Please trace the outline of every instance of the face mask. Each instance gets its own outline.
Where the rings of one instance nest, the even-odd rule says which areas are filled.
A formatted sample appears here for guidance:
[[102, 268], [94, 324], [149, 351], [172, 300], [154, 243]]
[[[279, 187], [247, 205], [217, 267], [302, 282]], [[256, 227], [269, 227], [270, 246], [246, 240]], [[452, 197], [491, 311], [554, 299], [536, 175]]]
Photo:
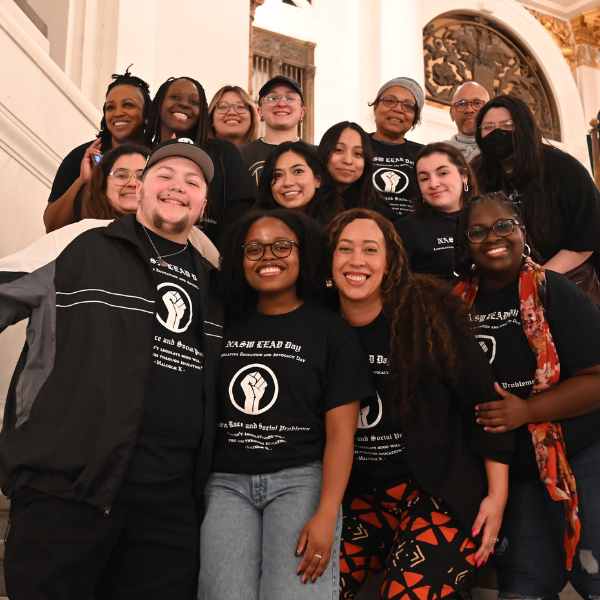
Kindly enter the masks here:
[[479, 142], [480, 149], [486, 154], [500, 160], [506, 159], [514, 153], [513, 142], [513, 131], [504, 131], [496, 128]]

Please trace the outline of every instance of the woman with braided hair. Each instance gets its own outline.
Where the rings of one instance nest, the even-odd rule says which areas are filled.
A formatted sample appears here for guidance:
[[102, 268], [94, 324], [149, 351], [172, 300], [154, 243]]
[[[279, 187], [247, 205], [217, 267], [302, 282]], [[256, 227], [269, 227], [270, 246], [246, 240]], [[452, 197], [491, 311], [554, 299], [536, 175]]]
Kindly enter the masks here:
[[502, 191], [474, 198], [463, 209], [459, 218], [455, 243], [456, 269], [462, 279], [454, 290], [465, 300], [476, 333], [492, 367], [501, 401], [479, 401], [475, 408], [479, 423], [492, 434], [515, 431], [515, 449], [510, 468], [510, 491], [497, 549], [493, 559], [499, 580], [500, 598], [556, 598], [568, 580], [584, 599], [600, 596], [600, 578], [597, 567], [600, 548], [600, 311], [581, 289], [562, 275], [532, 262], [520, 210]]
[[148, 84], [143, 80], [131, 74], [128, 68], [124, 74], [114, 74], [107, 90], [100, 130], [95, 141], [82, 144], [68, 154], [59, 167], [54, 180], [44, 215], [44, 222], [47, 233], [81, 219], [82, 188], [88, 181], [94, 167], [104, 154], [113, 148], [126, 143], [140, 143], [151, 104]]
[[210, 193], [208, 206], [204, 214], [204, 230], [212, 241], [216, 241], [219, 231], [219, 224], [224, 216], [237, 201], [244, 200], [251, 203], [256, 193], [256, 187], [253, 183], [237, 147], [228, 140], [214, 138], [210, 139], [211, 124], [206, 96], [203, 86], [195, 79], [188, 77], [171, 77], [162, 84], [157, 91], [151, 106], [143, 142], [147, 146], [152, 148], [157, 144], [173, 137], [190, 139], [208, 153], [215, 165], [215, 174], [209, 186]]
[[344, 500], [340, 571], [340, 598], [354, 598], [364, 583], [379, 572], [385, 571], [381, 599], [430, 600], [450, 597], [474, 568], [487, 560], [495, 545], [508, 490], [508, 469], [513, 443], [512, 436], [493, 436], [476, 423], [474, 411], [475, 403], [497, 398], [492, 371], [470, 330], [466, 313], [448, 285], [433, 276], [412, 273], [401, 242], [391, 223], [376, 212], [358, 208], [338, 215], [325, 230], [327, 242], [332, 258], [333, 281], [338, 289], [342, 316], [353, 326], [370, 360], [377, 394], [361, 407], [355, 445], [355, 460]]

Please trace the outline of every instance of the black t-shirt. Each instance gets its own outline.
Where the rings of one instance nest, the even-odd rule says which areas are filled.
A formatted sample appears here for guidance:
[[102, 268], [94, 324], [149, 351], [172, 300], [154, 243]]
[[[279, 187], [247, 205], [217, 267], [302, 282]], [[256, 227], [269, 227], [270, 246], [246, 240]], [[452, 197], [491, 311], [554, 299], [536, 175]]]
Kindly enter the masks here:
[[[263, 171], [265, 162], [273, 151], [280, 144], [275, 144], [267, 143], [260, 138], [252, 142], [242, 145], [239, 149], [246, 164], [253, 180], [257, 186]], [[317, 146], [304, 142], [312, 149], [317, 153]]]
[[414, 272], [434, 275], [449, 281], [454, 278], [454, 237], [457, 217], [453, 218], [439, 211], [433, 211], [431, 215], [419, 213], [414, 213], [395, 222], [394, 226], [401, 239], [409, 258], [411, 268]]
[[[166, 239], [144, 228], [136, 220], [136, 231], [147, 252], [157, 286], [156, 311], [152, 367], [138, 439], [126, 478], [140, 482], [162, 482], [178, 477], [194, 469], [203, 429], [203, 353], [200, 293], [190, 247], [180, 252], [185, 246]], [[158, 251], [165, 256], [166, 266], [159, 266], [156, 252], [150, 242], [149, 237]]]
[[396, 144], [379, 141], [374, 139], [372, 134], [370, 134], [374, 154], [373, 165], [373, 183], [376, 189], [381, 192], [396, 214], [396, 218], [401, 218], [412, 211], [412, 199], [419, 194], [419, 187], [414, 170], [416, 154], [424, 145], [407, 140], [402, 144]]
[[388, 367], [389, 339], [392, 322], [381, 312], [376, 319], [367, 325], [354, 328], [358, 335], [361, 344], [368, 357], [376, 389], [376, 395], [362, 400], [357, 433], [355, 439], [354, 461], [350, 481], [352, 487], [390, 487], [408, 477], [410, 473], [406, 460], [405, 449], [401, 427], [392, 416], [392, 409], [389, 392]]
[[296, 310], [282, 315], [265, 315], [254, 310], [246, 320], [226, 325], [220, 367], [219, 384], [221, 404], [213, 471], [249, 474], [270, 473], [322, 459], [325, 445], [325, 413], [329, 410], [375, 394], [366, 357], [352, 328], [338, 315], [327, 309], [304, 304]]
[[208, 213], [205, 217], [205, 232], [214, 244], [217, 239], [220, 217], [225, 207], [237, 201], [253, 200], [256, 194], [256, 187], [252, 182], [238, 148], [228, 140], [216, 139], [210, 139], [208, 146], [208, 152], [214, 164], [215, 169], [213, 179], [209, 185], [210, 193], [210, 205]]
[[[48, 198], [48, 202], [53, 202], [62, 197], [79, 177], [81, 168], [81, 163], [87, 149], [96, 140], [85, 143], [75, 148], [64, 158], [58, 169], [53, 182], [50, 194]], [[73, 209], [77, 219], [81, 219], [82, 200], [83, 198], [82, 187], [74, 200]], [[104, 153], [111, 149], [103, 146], [101, 151]]]
[[[543, 154], [545, 162], [544, 173], [544, 186], [548, 194], [556, 195], [548, 220], [550, 246], [544, 257], [545, 262], [562, 249], [580, 252], [600, 250], [600, 194], [588, 171], [577, 159], [558, 149], [544, 145]], [[500, 177], [488, 192], [504, 190], [509, 194], [513, 191]], [[526, 203], [527, 199], [519, 188], [519, 182], [512, 182], [521, 195], [514, 198], [517, 204]], [[536, 239], [532, 239], [534, 246], [538, 246]], [[531, 234], [530, 227], [527, 232]]]
[[[478, 329], [476, 336], [487, 356], [499, 384], [506, 390], [521, 398], [530, 397], [537, 365], [535, 356], [529, 345], [521, 321], [518, 280], [495, 292], [479, 291], [474, 302], [478, 313], [470, 318]], [[577, 286], [558, 273], [546, 270], [547, 290], [546, 317], [557, 351], [560, 363], [560, 375], [562, 381], [580, 370], [600, 364], [600, 310]], [[600, 439], [600, 409], [584, 416], [563, 420], [561, 424], [568, 458], [575, 456]], [[511, 476], [523, 479], [535, 479], [539, 477], [531, 435], [525, 425], [517, 430], [515, 452], [511, 467]]]

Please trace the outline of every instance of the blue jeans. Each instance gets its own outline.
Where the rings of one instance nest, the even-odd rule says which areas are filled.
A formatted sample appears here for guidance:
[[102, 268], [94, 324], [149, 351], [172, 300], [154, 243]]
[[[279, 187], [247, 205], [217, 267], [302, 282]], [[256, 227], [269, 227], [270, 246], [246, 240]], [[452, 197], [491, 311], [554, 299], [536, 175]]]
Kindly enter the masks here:
[[575, 554], [571, 571], [566, 571], [566, 558], [564, 543], [566, 521], [563, 503], [552, 500], [546, 488], [540, 480], [524, 482], [511, 480], [508, 501], [493, 563], [498, 575], [500, 591], [499, 598], [517, 598], [558, 600], [558, 595], [568, 580], [584, 599], [600, 599], [600, 577], [599, 572], [600, 550], [600, 442], [597, 442], [569, 462], [576, 480], [578, 494], [581, 535]]
[[341, 530], [341, 509], [336, 523], [331, 560], [324, 573], [314, 582], [302, 583], [301, 577], [295, 574], [303, 556], [295, 556], [297, 542], [303, 527], [316, 511], [320, 500], [322, 481], [322, 463], [310, 463], [305, 465], [265, 475], [252, 475], [217, 473], [211, 475], [205, 490], [206, 512], [201, 531], [201, 563], [199, 599], [207, 600], [337, 600], [339, 593], [339, 550]]

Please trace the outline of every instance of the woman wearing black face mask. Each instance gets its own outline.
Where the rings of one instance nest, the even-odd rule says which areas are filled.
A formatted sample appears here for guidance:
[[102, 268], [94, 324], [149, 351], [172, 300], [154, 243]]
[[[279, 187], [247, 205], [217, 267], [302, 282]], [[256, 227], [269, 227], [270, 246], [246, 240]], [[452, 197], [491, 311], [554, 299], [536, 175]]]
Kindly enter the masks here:
[[562, 273], [572, 278], [571, 270], [578, 269], [579, 280], [581, 269], [588, 269], [587, 277], [594, 278], [593, 257], [600, 248], [600, 195], [589, 173], [575, 158], [543, 142], [542, 134], [528, 106], [521, 100], [513, 96], [499, 95], [484, 105], [477, 115], [476, 140], [482, 152], [471, 164], [483, 193], [503, 191], [520, 207], [526, 227], [540, 262], [548, 269]]

